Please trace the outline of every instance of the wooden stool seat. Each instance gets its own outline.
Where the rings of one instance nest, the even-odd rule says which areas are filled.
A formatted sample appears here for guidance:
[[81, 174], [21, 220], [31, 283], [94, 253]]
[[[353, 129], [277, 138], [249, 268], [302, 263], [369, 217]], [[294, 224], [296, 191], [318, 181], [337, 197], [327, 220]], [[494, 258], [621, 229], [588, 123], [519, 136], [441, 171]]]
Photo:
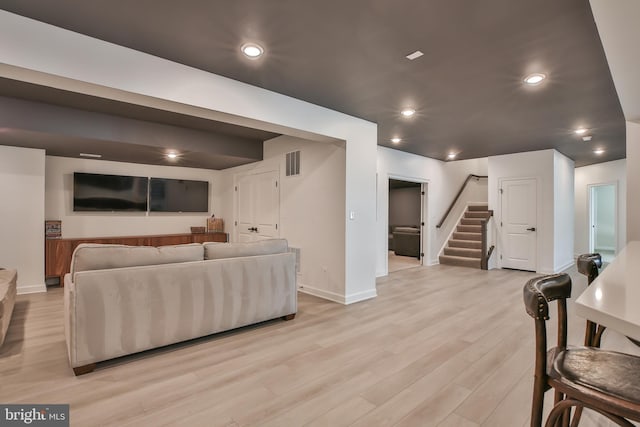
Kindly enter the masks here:
[[[578, 400], [587, 400], [589, 396], [593, 397], [595, 393], [600, 401], [605, 402], [610, 409], [621, 404], [620, 400], [624, 400], [623, 406], [632, 405], [635, 409], [636, 413], [640, 413], [640, 357], [594, 348], [571, 348], [558, 352], [549, 371], [550, 382], [558, 384], [564, 392]], [[638, 419], [628, 414], [626, 416], [633, 419]]]

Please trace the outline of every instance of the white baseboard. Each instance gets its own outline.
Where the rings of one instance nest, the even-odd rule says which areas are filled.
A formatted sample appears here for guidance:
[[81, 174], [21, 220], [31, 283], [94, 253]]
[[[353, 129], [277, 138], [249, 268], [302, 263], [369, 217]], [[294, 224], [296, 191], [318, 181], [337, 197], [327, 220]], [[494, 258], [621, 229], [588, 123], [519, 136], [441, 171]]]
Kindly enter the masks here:
[[563, 271], [573, 266], [575, 261], [571, 260], [564, 265], [557, 269], [556, 269], [555, 273], [558, 273]]
[[348, 305], [351, 304], [370, 299], [377, 297], [377, 292], [375, 288], [371, 290], [365, 291], [352, 294], [346, 296], [344, 304]]
[[26, 294], [37, 293], [47, 292], [46, 286], [47, 285], [43, 283], [38, 285], [22, 286], [18, 286], [17, 289], [17, 294], [20, 295]]
[[426, 265], [428, 266], [432, 266], [439, 265], [439, 259], [434, 259], [436, 260], [429, 260]]
[[303, 293], [315, 296], [332, 301], [343, 304], [345, 304], [345, 300], [343, 295], [333, 292], [315, 288], [304, 285], [299, 285], [298, 291]]
[[300, 285], [297, 291], [325, 299], [345, 305], [351, 304], [376, 297], [377, 293], [375, 289], [345, 296], [341, 294], [330, 291], [315, 288], [304, 285]]

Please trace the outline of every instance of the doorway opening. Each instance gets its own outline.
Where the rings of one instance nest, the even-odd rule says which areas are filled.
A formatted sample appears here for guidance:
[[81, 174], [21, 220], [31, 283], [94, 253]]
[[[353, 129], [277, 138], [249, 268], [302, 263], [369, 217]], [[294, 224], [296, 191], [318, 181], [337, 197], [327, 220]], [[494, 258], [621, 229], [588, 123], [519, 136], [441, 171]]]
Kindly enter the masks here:
[[617, 245], [617, 183], [609, 183], [607, 184], [597, 184], [589, 186], [589, 251], [600, 253], [602, 257], [603, 262], [611, 262], [615, 256]]
[[423, 241], [426, 193], [426, 183], [389, 178], [388, 230], [388, 273], [423, 265], [424, 251]]

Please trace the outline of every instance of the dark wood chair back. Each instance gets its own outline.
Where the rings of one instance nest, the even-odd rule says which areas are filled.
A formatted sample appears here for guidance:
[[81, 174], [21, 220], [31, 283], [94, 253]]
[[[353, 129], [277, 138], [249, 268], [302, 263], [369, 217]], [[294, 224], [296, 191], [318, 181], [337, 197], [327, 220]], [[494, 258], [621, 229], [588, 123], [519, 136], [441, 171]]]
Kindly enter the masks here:
[[[535, 335], [536, 339], [533, 398], [531, 416], [531, 427], [541, 427], [545, 392], [554, 388], [554, 406], [549, 415], [546, 426], [568, 426], [571, 418], [571, 409], [575, 408], [571, 427], [578, 426], [583, 408], [587, 407], [605, 416], [620, 426], [632, 427], [628, 420], [640, 421], [640, 357], [588, 347], [567, 347], [567, 299], [571, 297], [572, 282], [568, 274], [563, 273], [539, 277], [529, 280], [525, 285], [523, 291], [524, 304], [527, 312], [535, 321]], [[550, 318], [550, 305], [552, 301], [557, 301], [558, 334], [557, 345], [547, 350], [547, 322]], [[585, 264], [591, 272], [592, 266]]]
[[[585, 254], [579, 255], [576, 262], [578, 272], [586, 276], [587, 276], [587, 285], [589, 286], [598, 276], [599, 270], [602, 266], [602, 259], [600, 253], [589, 253]], [[602, 335], [606, 327], [587, 320], [586, 323], [584, 345], [587, 346], [600, 347]]]
[[[550, 387], [547, 374], [548, 370], [547, 363], [547, 339], [546, 322], [549, 318], [549, 303], [557, 299], [558, 315], [558, 333], [557, 348], [565, 348], [567, 344], [567, 308], [566, 301], [571, 295], [572, 281], [566, 273], [540, 277], [529, 280], [524, 287], [523, 295], [526, 311], [535, 321], [536, 348], [535, 353], [534, 384], [534, 393], [531, 418], [531, 426], [540, 427], [542, 422], [542, 418], [544, 394]], [[556, 394], [556, 404], [562, 397]]]
[[598, 276], [598, 269], [602, 267], [602, 259], [600, 253], [590, 253], [588, 254], [583, 254], [578, 256], [577, 261], [577, 266], [578, 272], [586, 276], [587, 276], [589, 286]]

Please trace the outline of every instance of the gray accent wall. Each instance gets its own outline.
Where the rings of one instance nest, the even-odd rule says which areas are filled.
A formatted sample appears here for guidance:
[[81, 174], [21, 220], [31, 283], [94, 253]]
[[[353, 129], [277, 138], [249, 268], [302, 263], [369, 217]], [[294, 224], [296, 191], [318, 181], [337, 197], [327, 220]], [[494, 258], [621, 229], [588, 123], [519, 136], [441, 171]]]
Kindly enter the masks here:
[[419, 225], [421, 217], [421, 208], [420, 204], [421, 200], [421, 187], [413, 187], [390, 189], [389, 194], [389, 225]]

